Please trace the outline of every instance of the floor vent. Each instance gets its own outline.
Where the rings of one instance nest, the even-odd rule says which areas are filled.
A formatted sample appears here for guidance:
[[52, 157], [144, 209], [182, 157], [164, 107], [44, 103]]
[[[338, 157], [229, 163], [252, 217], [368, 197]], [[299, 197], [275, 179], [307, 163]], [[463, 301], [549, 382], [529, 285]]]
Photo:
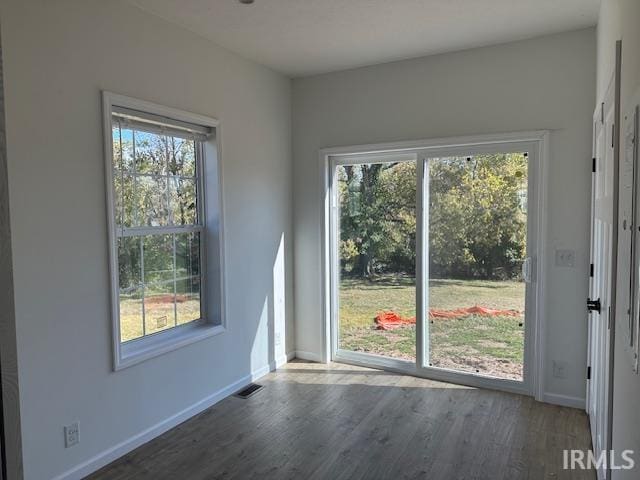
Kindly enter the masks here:
[[264, 386], [252, 383], [246, 387], [242, 390], [236, 393], [235, 396], [246, 399], [253, 395], [262, 389], [263, 387]]

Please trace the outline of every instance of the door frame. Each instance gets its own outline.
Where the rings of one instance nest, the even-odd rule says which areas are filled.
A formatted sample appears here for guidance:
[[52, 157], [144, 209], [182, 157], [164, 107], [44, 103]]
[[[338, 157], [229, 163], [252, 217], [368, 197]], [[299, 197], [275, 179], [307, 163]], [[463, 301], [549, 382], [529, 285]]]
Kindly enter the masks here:
[[[610, 452], [613, 444], [613, 413], [615, 345], [617, 314], [618, 250], [620, 219], [619, 211], [620, 203], [620, 169], [621, 125], [622, 121], [621, 108], [621, 78], [622, 40], [617, 40], [615, 44], [615, 65], [607, 88], [602, 98], [597, 102], [594, 112], [592, 124], [593, 173], [595, 173], [597, 122], [605, 123], [606, 112], [605, 107], [609, 98], [613, 97], [613, 125], [612, 140], [613, 156], [612, 215], [613, 223], [611, 243], [611, 267], [609, 313], [609, 334], [607, 346], [608, 350], [606, 358], [607, 363], [605, 371], [607, 372], [606, 387], [607, 408], [604, 413], [605, 423], [603, 435], [604, 441], [603, 451]], [[593, 263], [593, 225], [595, 214], [594, 192], [596, 187], [594, 174], [592, 181], [592, 194], [590, 263]], [[588, 337], [587, 364], [589, 368], [593, 370], [592, 359], [592, 324], [589, 320]], [[592, 379], [588, 378], [586, 384], [585, 409], [590, 418], [590, 412]], [[598, 478], [611, 478], [611, 463], [607, 456], [607, 461], [603, 469], [597, 469]], [[595, 450], [596, 439], [592, 430], [591, 435], [593, 447]], [[590, 277], [589, 286], [589, 295], [591, 295], [593, 281]], [[590, 430], [592, 425], [592, 418], [589, 419]], [[605, 126], [605, 136], [607, 131]]]
[[[546, 240], [547, 220], [546, 195], [549, 151], [549, 130], [432, 139], [324, 148], [319, 153], [322, 201], [322, 246], [321, 250], [322, 298], [322, 362], [336, 361], [378, 368], [447, 382], [532, 395], [538, 400], [544, 400], [545, 393], [544, 370], [545, 307], [546, 261]], [[520, 382], [432, 367], [425, 367], [422, 353], [426, 336], [419, 321], [417, 325], [417, 362], [413, 362], [387, 358], [358, 352], [337, 351], [337, 292], [336, 249], [337, 227], [333, 213], [335, 207], [333, 190], [336, 156], [340, 163], [348, 163], [349, 156], [355, 159], [362, 156], [382, 158], [386, 155], [414, 155], [419, 166], [423, 164], [421, 159], [454, 154], [466, 155], [471, 149], [475, 153], [505, 152], [505, 144], [516, 150], [521, 149], [530, 152], [528, 214], [533, 231], [527, 234], [528, 247], [533, 247], [528, 255], [532, 258], [532, 284], [525, 334], [525, 365], [524, 380]], [[427, 285], [419, 280], [426, 274], [421, 246], [424, 236], [421, 226], [423, 222], [417, 222], [417, 240], [418, 248], [416, 262], [417, 285]], [[425, 311], [426, 293], [416, 288], [417, 312]], [[418, 198], [422, 199], [420, 179], [425, 177], [418, 172]], [[425, 211], [418, 202], [416, 214], [422, 216]]]
[[16, 326], [12, 256], [7, 165], [5, 102], [3, 55], [2, 45], [0, 39], [0, 236], [2, 243], [0, 250], [0, 303], [3, 307], [0, 317], [0, 438], [0, 480], [19, 479], [23, 477], [22, 443], [20, 415], [20, 398], [17, 355]]

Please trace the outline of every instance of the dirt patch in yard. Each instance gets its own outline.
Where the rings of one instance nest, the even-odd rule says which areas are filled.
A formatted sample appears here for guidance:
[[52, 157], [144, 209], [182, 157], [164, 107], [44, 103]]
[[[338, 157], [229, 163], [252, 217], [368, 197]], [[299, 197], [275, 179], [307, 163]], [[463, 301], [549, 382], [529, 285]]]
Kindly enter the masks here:
[[[483, 324], [468, 320], [466, 324], [457, 320], [451, 321], [438, 321], [438, 325], [431, 324], [432, 332], [430, 353], [432, 366], [514, 380], [522, 380], [523, 366], [518, 349], [522, 350], [522, 345], [517, 345], [518, 334], [522, 335], [523, 331], [516, 320], [508, 322], [515, 330], [515, 342], [500, 341], [495, 339], [501, 333], [498, 327], [504, 327], [504, 322], [495, 327], [491, 324]], [[346, 350], [373, 354], [415, 362], [416, 357], [415, 348], [416, 326], [404, 326], [391, 331], [377, 330], [373, 326], [368, 328], [356, 328], [342, 329], [340, 348]], [[445, 322], [457, 322], [448, 324]]]
[[471, 373], [478, 373], [483, 375], [494, 376], [500, 378], [516, 380], [522, 380], [523, 369], [521, 364], [506, 360], [483, 355], [474, 354], [473, 358], [463, 357], [432, 355], [432, 365], [437, 367], [458, 370]]

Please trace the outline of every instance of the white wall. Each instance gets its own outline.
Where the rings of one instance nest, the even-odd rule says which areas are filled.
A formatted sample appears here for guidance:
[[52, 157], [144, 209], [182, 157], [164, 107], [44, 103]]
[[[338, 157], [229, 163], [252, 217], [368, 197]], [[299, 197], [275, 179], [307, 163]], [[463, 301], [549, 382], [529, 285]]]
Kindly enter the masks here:
[[[286, 347], [293, 349], [291, 189], [290, 81], [279, 74], [245, 60], [189, 32], [143, 12], [119, 0], [1, 0], [2, 40], [5, 70], [9, 176], [25, 478], [46, 480], [77, 466], [238, 381], [246, 381], [250, 372], [264, 371], [275, 356], [273, 324], [281, 325], [286, 314]], [[112, 372], [104, 173], [100, 93], [101, 88], [220, 119], [226, 229], [227, 332], [116, 373]], [[80, 421], [81, 444], [65, 450], [61, 426], [76, 420]], [[282, 237], [285, 245], [278, 254]]]
[[[293, 81], [293, 115], [296, 347], [310, 357], [322, 355], [321, 291], [321, 236], [322, 212], [318, 150], [323, 147], [464, 135], [543, 129], [551, 129], [551, 155], [547, 203], [550, 207], [547, 244], [550, 258], [546, 259], [549, 275], [546, 291], [548, 306], [546, 349], [547, 369], [544, 373], [545, 385], [551, 400], [580, 402], [585, 395], [586, 351], [587, 336], [585, 308], [588, 281], [591, 133], [595, 86], [595, 31], [589, 29], [525, 41], [299, 79]], [[576, 249], [577, 268], [556, 268], [553, 264], [553, 251], [558, 248]], [[567, 361], [569, 378], [563, 380], [552, 377], [551, 360]]]
[[[617, 452], [627, 449], [635, 450], [636, 469], [630, 471], [616, 470], [612, 472], [612, 479], [637, 479], [640, 459], [640, 409], [638, 405], [640, 397], [640, 377], [633, 372], [631, 359], [624, 332], [624, 325], [627, 321], [628, 290], [623, 286], [628, 285], [630, 259], [628, 253], [620, 250], [618, 261], [618, 280], [614, 366], [613, 439], [612, 448]], [[640, 2], [636, 0], [602, 0], [597, 34], [598, 66], [597, 70], [598, 100], [604, 95], [615, 66], [615, 41], [622, 39], [621, 108], [623, 116], [630, 106], [635, 93], [640, 87]], [[622, 191], [621, 193], [621, 205], [630, 200]]]

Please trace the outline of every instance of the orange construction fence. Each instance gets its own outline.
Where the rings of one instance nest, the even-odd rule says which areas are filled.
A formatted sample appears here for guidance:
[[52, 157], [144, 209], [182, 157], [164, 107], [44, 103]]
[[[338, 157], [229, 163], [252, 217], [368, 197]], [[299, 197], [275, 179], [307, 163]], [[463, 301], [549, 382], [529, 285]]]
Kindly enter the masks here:
[[[515, 310], [502, 310], [479, 306], [449, 310], [429, 309], [429, 319], [448, 319], [459, 318], [470, 315], [489, 316], [510, 316], [515, 317], [520, 316], [522, 312]], [[385, 311], [377, 314], [374, 320], [378, 330], [391, 330], [404, 325], [416, 324], [416, 317], [403, 317], [397, 313], [392, 311]]]

